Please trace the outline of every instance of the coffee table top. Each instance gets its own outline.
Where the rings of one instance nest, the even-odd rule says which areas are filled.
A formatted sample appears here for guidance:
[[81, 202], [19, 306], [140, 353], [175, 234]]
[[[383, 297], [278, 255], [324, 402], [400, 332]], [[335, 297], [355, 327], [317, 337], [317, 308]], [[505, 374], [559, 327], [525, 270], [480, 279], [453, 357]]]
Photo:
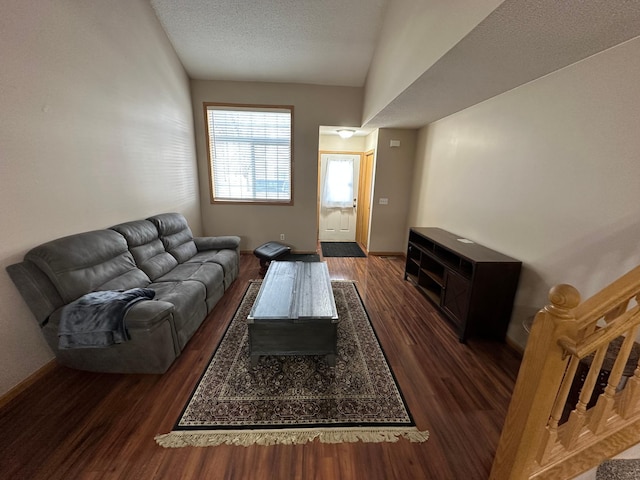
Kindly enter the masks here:
[[248, 323], [252, 323], [256, 320], [283, 319], [288, 319], [295, 322], [306, 319], [329, 319], [335, 323], [338, 319], [336, 307], [327, 266], [325, 262], [281, 262], [273, 261], [270, 265], [252, 309], [247, 319]]

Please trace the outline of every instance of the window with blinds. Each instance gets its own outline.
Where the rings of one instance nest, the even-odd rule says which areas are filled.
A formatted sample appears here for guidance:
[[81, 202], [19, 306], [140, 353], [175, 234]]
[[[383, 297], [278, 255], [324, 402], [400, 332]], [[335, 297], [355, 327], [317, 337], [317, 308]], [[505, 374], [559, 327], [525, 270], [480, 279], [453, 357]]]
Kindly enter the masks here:
[[292, 204], [292, 128], [293, 106], [252, 106], [205, 103], [212, 202], [248, 202], [255, 203]]

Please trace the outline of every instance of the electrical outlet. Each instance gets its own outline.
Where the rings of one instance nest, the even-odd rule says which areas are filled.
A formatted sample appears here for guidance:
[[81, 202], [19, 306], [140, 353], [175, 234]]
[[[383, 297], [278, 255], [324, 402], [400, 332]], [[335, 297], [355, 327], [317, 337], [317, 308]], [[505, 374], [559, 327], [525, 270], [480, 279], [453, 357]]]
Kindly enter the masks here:
[[282, 233], [280, 235], [280, 240], [284, 241], [285, 239], [285, 235], [286, 234]]

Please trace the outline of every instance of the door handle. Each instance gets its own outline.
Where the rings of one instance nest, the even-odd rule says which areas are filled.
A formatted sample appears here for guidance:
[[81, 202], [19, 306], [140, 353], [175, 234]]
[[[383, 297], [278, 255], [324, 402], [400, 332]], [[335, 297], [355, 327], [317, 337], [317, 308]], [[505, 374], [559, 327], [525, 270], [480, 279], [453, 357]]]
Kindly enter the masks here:
[[357, 199], [355, 197], [353, 200], [353, 208], [356, 208], [357, 203]]

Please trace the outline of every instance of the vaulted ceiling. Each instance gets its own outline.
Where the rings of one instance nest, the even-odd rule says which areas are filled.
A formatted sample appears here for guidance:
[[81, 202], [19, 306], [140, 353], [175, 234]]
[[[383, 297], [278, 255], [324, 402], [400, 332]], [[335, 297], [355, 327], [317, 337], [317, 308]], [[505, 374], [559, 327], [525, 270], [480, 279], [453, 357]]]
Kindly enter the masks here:
[[[189, 76], [196, 79], [301, 83], [363, 87], [365, 83], [388, 9], [401, 7], [406, 0], [258, 0], [232, 1], [189, 0], [151, 0], [152, 5]], [[640, 0], [505, 0], [483, 20], [381, 109], [365, 121], [368, 127], [416, 128], [509, 90], [640, 35]], [[460, 8], [464, 2], [451, 2], [450, 9]], [[435, 5], [442, 0], [415, 0]]]

